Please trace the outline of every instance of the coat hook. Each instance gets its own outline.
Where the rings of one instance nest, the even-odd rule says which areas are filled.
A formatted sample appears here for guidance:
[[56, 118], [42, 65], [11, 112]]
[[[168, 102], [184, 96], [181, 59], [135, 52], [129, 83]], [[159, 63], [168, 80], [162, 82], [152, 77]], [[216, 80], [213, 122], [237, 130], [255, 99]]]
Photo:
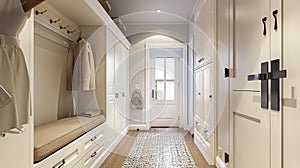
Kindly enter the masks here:
[[64, 26], [60, 25], [60, 29], [65, 29], [70, 26], [68, 25]]
[[43, 14], [47, 12], [47, 9], [44, 9], [46, 10], [39, 12], [41, 11], [36, 10], [35, 13], [36, 15]]
[[75, 32], [77, 30], [75, 29], [73, 30], [68, 30], [67, 33], [70, 34], [71, 32], [71, 34]]
[[50, 24], [56, 23], [60, 21], [60, 18], [59, 18], [56, 20], [50, 19]]

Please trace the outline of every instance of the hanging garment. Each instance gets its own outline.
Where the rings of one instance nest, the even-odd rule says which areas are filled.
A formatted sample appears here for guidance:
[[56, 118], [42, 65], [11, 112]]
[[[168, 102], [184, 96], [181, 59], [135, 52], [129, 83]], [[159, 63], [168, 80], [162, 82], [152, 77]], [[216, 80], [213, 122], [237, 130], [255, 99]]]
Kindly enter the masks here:
[[20, 130], [22, 129], [22, 125], [28, 123], [28, 118], [30, 109], [29, 78], [25, 60], [23, 53], [20, 47], [19, 42], [18, 36], [24, 25], [26, 20], [29, 16], [29, 12], [25, 13], [22, 6], [20, 0], [1, 0], [0, 3], [0, 72], [0, 133], [7, 132], [11, 129], [16, 128]]
[[73, 89], [78, 90], [88, 91], [95, 90], [95, 71], [94, 58], [91, 46], [90, 45], [86, 40], [82, 39], [79, 43], [79, 50], [80, 50], [75, 64], [73, 76]]
[[73, 72], [75, 67], [76, 61], [78, 57], [79, 51], [79, 45], [74, 43], [69, 43], [69, 46], [67, 56], [67, 90], [70, 90], [71, 92], [73, 85], [73, 76], [74, 72]]
[[142, 110], [143, 108], [143, 98], [141, 90], [139, 88], [135, 88], [132, 92], [131, 100], [131, 104], [132, 108]]

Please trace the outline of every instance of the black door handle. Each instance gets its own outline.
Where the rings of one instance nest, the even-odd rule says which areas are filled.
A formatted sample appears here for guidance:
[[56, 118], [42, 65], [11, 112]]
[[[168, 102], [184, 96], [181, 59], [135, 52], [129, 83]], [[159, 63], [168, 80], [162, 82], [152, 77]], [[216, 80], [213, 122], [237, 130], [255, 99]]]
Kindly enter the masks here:
[[268, 109], [268, 103], [269, 99], [268, 94], [269, 96], [268, 85], [268, 62], [263, 62], [265, 63], [261, 63], [261, 74], [249, 75], [248, 76], [248, 81], [261, 80], [261, 108]]
[[272, 13], [273, 16], [275, 20], [274, 25], [274, 30], [277, 31], [278, 29], [278, 17], [277, 19], [278, 10], [274, 10]]
[[270, 78], [271, 82], [271, 109], [274, 110], [279, 111], [280, 109], [280, 83], [279, 79], [288, 77], [287, 76], [287, 70], [284, 70], [280, 71], [280, 60], [279, 59], [271, 61], [271, 71], [269, 74], [268, 69], [268, 62], [265, 62], [261, 64], [261, 74], [249, 75], [248, 76], [248, 81], [261, 80], [261, 107], [267, 109], [268, 109], [268, 97], [269, 93], [268, 88], [269, 83], [268, 81]]
[[280, 83], [279, 79], [282, 78], [286, 78], [287, 74], [287, 71], [285, 70], [280, 71], [280, 60], [278, 59], [276, 60], [271, 61], [271, 73], [269, 73], [269, 79], [271, 79], [271, 109], [274, 110], [279, 111], [280, 109]]
[[263, 29], [263, 35], [266, 36], [267, 34], [267, 24], [266, 26], [267, 17], [264, 17], [262, 20], [264, 28]]
[[230, 76], [230, 72], [229, 68], [225, 68], [225, 78], [228, 78]]

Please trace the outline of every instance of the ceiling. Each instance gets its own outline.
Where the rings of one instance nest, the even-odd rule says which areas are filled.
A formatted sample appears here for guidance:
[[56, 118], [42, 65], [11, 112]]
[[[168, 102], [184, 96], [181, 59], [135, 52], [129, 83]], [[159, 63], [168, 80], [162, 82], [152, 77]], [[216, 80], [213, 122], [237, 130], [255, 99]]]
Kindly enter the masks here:
[[[112, 16], [121, 17], [123, 22], [126, 24], [155, 24], [182, 23], [186, 23], [189, 19], [192, 12], [197, 1], [198, 0], [109, 0], [112, 7], [110, 14]], [[161, 12], [156, 12], [157, 10], [161, 10]]]

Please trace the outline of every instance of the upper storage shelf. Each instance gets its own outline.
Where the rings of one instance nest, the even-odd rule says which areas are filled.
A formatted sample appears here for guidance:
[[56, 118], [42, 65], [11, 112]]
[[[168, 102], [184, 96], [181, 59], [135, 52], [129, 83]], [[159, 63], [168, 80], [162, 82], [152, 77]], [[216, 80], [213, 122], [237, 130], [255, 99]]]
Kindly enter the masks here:
[[81, 26], [106, 26], [113, 32], [116, 37], [120, 38], [120, 40], [124, 41], [124, 38], [127, 42], [128, 41], [108, 14], [98, 1], [99, 0], [47, 0], [48, 3], [59, 11], [66, 17], [71, 20], [74, 23], [80, 27]]

